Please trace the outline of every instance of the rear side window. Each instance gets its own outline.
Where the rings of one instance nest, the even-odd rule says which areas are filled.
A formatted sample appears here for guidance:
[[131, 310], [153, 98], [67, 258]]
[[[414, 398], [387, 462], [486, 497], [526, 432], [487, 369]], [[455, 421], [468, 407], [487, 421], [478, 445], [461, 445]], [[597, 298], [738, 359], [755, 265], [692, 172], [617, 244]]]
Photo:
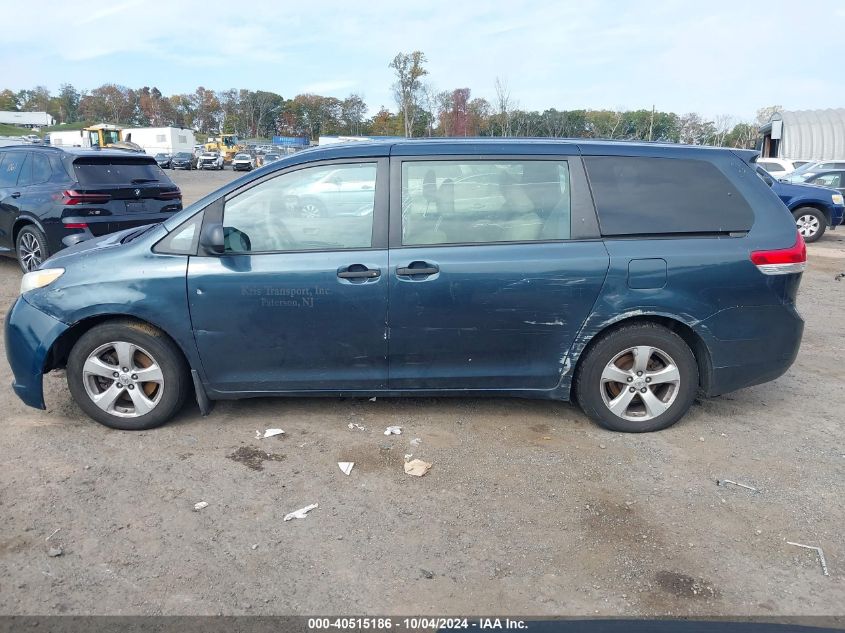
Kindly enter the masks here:
[[32, 171], [32, 184], [39, 184], [48, 182], [52, 177], [52, 170], [49, 158], [41, 154], [36, 153], [31, 155]]
[[602, 234], [608, 236], [730, 232], [750, 230], [754, 219], [753, 212], [745, 199], [725, 175], [712, 163], [703, 160], [630, 157], [598, 156], [584, 158], [596, 205]]
[[144, 161], [116, 158], [103, 159], [95, 158], [79, 158], [74, 161], [73, 165], [76, 178], [81, 185], [123, 185], [149, 183], [157, 182], [171, 184], [170, 180], [154, 160]]
[[779, 164], [767, 162], [761, 162], [760, 165], [767, 171], [771, 173], [782, 172], [786, 170]]
[[0, 155], [0, 187], [13, 187], [17, 185], [18, 177], [22, 165], [27, 155], [25, 152], [5, 152]]
[[418, 245], [566, 240], [570, 238], [570, 184], [568, 164], [565, 160], [491, 160], [487, 161], [406, 161], [402, 163], [402, 245]]

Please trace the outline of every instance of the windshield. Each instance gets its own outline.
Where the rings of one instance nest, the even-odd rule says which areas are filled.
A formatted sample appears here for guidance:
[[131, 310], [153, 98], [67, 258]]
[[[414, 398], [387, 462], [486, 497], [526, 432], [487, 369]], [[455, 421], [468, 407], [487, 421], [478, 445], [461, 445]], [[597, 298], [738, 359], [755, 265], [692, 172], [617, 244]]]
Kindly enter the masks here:
[[188, 153], [180, 152], [175, 155], [175, 158], [184, 159], [192, 158], [191, 157], [192, 155]]
[[249, 160], [250, 158], [250, 156], [246, 154], [237, 154], [235, 157], [236, 160]]
[[792, 172], [791, 176], [798, 176], [804, 174], [806, 174], [812, 170], [815, 166], [820, 163], [813, 161], [802, 165]]

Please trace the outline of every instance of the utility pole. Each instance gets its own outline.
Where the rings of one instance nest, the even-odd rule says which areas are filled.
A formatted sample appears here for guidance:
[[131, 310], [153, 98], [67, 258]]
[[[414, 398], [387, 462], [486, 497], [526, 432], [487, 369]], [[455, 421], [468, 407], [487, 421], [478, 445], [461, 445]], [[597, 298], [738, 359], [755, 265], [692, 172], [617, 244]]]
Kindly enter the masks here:
[[648, 140], [652, 142], [653, 132], [653, 127], [655, 111], [655, 105], [653, 105], [651, 114], [649, 132]]

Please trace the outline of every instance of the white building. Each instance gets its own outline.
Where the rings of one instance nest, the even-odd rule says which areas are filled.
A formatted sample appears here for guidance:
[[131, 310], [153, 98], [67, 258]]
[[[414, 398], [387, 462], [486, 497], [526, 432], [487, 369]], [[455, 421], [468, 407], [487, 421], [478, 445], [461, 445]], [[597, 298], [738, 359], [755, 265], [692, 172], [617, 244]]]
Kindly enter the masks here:
[[775, 112], [768, 123], [760, 128], [760, 149], [763, 157], [768, 157], [798, 160], [822, 160], [845, 159], [845, 107], [834, 109], [790, 111]]
[[4, 124], [13, 125], [21, 127], [37, 128], [55, 125], [55, 121], [52, 116], [45, 112], [29, 112], [7, 111], [0, 111], [0, 124]]

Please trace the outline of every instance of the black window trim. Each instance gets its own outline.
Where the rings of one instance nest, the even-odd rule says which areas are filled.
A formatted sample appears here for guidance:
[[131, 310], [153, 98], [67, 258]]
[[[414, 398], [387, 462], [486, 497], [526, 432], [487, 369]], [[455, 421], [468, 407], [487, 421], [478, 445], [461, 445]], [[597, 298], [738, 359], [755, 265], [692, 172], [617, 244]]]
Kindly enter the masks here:
[[[577, 153], [547, 154], [510, 153], [506, 154], [465, 154], [403, 155], [390, 157], [390, 196], [389, 249], [407, 249], [493, 246], [547, 244], [597, 240], [601, 239], [595, 207], [581, 156]], [[557, 239], [447, 243], [408, 245], [402, 244], [402, 201], [401, 197], [402, 177], [402, 163], [407, 162], [454, 162], [467, 161], [474, 162], [535, 161], [568, 163], [570, 183], [570, 239]]]
[[324, 248], [266, 251], [235, 252], [220, 254], [206, 254], [199, 247], [195, 256], [219, 258], [223, 257], [330, 252], [361, 252], [387, 250], [387, 215], [388, 193], [387, 180], [389, 176], [387, 156], [365, 156], [313, 161], [295, 164], [285, 168], [273, 171], [246, 183], [242, 186], [221, 196], [203, 209], [204, 215], [201, 232], [209, 225], [223, 222], [225, 203], [256, 186], [283, 175], [304, 169], [314, 167], [351, 164], [376, 163], [376, 179], [371, 246], [356, 248]]

